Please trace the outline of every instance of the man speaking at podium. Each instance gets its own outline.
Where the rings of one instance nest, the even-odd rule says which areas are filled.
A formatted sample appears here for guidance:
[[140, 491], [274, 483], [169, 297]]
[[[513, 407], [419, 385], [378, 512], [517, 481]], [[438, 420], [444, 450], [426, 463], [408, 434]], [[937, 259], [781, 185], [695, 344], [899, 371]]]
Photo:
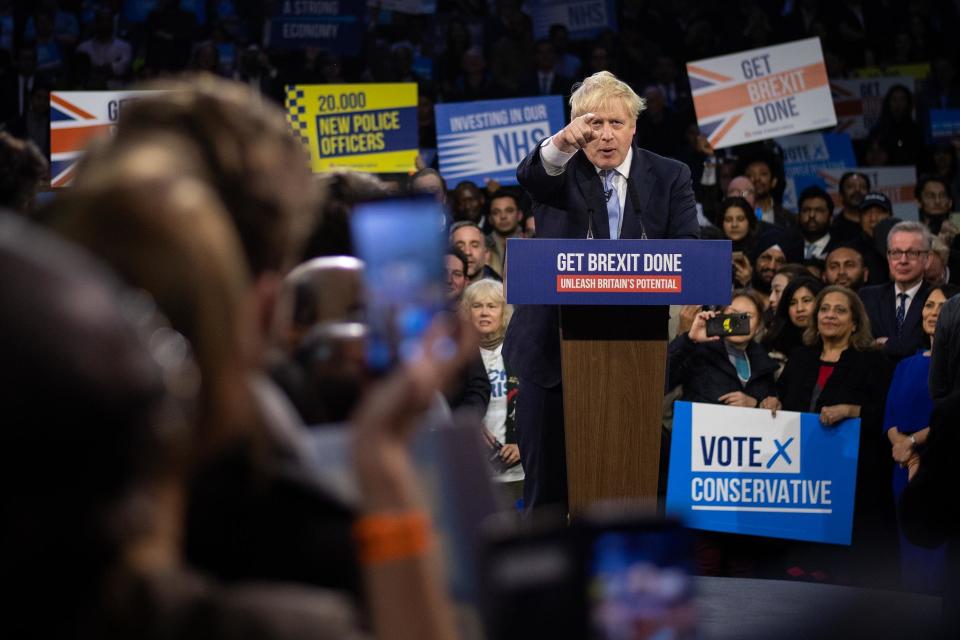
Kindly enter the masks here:
[[[634, 142], [637, 118], [646, 105], [630, 86], [604, 70], [590, 76], [576, 86], [570, 99], [572, 122], [539, 144], [517, 167], [518, 181], [532, 199], [537, 232], [539, 238], [564, 238], [697, 239], [699, 228], [689, 168], [682, 163], [639, 148]], [[503, 349], [504, 358], [519, 375], [519, 390], [516, 417], [522, 461], [525, 472], [524, 500], [528, 509], [553, 504], [567, 506], [567, 492], [558, 307], [525, 305], [518, 307], [508, 328]], [[668, 317], [664, 309], [663, 322], [665, 329]]]

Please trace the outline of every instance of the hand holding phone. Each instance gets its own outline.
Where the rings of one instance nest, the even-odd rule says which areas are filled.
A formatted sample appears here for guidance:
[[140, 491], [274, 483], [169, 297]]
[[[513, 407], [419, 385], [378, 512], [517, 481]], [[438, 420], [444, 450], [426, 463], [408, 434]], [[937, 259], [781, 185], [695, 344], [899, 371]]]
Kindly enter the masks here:
[[444, 307], [445, 282], [443, 264], [446, 242], [439, 222], [443, 219], [442, 205], [428, 194], [410, 197], [392, 197], [358, 203], [355, 207], [351, 219], [352, 238], [358, 257], [365, 262], [364, 281], [366, 288], [369, 332], [367, 361], [370, 371], [384, 373], [400, 362], [409, 361], [417, 357], [422, 347], [421, 338], [436, 316]]
[[721, 337], [750, 335], [750, 321], [749, 314], [743, 313], [732, 313], [730, 314], [718, 314], [706, 321], [706, 336], [711, 337], [716, 336]]
[[740, 286], [747, 286], [752, 278], [753, 270], [748, 257], [741, 251], [737, 251], [732, 254], [733, 275], [734, 281]]

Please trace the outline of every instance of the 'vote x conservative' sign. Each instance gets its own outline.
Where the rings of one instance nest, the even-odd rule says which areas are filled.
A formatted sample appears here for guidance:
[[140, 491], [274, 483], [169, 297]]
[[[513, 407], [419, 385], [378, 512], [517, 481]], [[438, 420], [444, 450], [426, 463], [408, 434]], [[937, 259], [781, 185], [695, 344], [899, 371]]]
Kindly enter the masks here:
[[859, 440], [859, 419], [846, 420], [833, 427], [822, 426], [816, 414], [779, 411], [774, 418], [768, 410], [682, 402], [675, 403], [667, 495], [667, 512], [682, 518], [689, 527], [715, 531], [841, 544], [850, 544]]

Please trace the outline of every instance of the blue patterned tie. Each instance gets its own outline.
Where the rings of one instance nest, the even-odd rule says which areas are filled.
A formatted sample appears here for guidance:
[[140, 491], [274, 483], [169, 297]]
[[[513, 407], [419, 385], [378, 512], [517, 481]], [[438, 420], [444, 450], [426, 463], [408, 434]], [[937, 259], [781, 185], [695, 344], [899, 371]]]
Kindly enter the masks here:
[[902, 337], [903, 326], [905, 318], [905, 303], [908, 296], [904, 293], [898, 294], [899, 303], [896, 312], [896, 322], [897, 336]]
[[607, 200], [607, 207], [610, 235], [611, 239], [618, 239], [620, 212], [621, 212], [619, 199], [616, 188], [613, 182], [613, 178], [617, 173], [615, 170], [609, 169], [601, 171], [603, 175], [605, 195]]

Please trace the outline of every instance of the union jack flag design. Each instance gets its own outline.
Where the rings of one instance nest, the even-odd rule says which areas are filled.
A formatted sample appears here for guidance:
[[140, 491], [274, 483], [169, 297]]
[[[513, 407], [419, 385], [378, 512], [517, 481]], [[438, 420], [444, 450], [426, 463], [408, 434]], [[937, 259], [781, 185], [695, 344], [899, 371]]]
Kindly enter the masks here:
[[715, 149], [834, 126], [836, 118], [819, 40], [812, 38], [781, 45], [756, 49], [687, 63], [687, 71], [700, 131]]
[[125, 100], [152, 93], [148, 91], [94, 91], [90, 92], [50, 92], [50, 170], [52, 187], [68, 186], [73, 180], [76, 165], [90, 139], [109, 132], [114, 125], [122, 105]]

